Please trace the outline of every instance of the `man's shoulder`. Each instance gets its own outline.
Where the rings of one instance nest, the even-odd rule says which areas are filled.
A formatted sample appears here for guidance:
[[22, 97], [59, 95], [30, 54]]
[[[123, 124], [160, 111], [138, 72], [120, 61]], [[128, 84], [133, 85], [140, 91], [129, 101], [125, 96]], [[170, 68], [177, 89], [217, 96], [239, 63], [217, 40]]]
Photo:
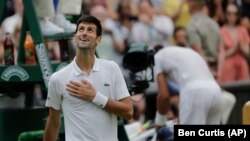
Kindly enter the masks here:
[[72, 66], [71, 63], [58, 70], [53, 73], [51, 77], [58, 78], [62, 78], [62, 77], [67, 75], [65, 74], [68, 74], [70, 69], [70, 72], [72, 70]]
[[210, 24], [211, 25], [219, 27], [219, 25], [215, 20], [208, 16], [200, 14], [201, 15], [197, 15], [193, 17], [187, 27], [193, 27], [191, 28], [196, 27], [203, 27], [204, 29], [204, 25]]
[[110, 71], [114, 70], [112, 71], [117, 71], [117, 69], [120, 69], [119, 66], [115, 61], [111, 60], [101, 59], [99, 57], [98, 61], [99, 59], [99, 63], [102, 70], [106, 70]]
[[209, 35], [212, 31], [212, 33], [216, 33], [217, 34], [219, 32], [220, 28], [219, 26], [213, 19], [209, 18], [204, 18], [204, 20], [199, 20], [195, 22], [190, 23], [187, 27], [187, 30], [188, 34], [194, 32], [201, 34], [204, 34], [209, 33]]
[[67, 70], [72, 69], [73, 65], [72, 62], [70, 63], [65, 65], [55, 72], [61, 73], [62, 72], [69, 71]]
[[100, 58], [98, 58], [99, 63], [100, 61], [101, 66], [112, 66], [116, 65], [116, 62], [115, 62], [111, 60], [104, 59]]
[[164, 47], [155, 54], [154, 57], [158, 59], [160, 58], [164, 58], [169, 57], [166, 55], [170, 53], [171, 54], [173, 50], [174, 50], [176, 46], [166, 46], [168, 47]]

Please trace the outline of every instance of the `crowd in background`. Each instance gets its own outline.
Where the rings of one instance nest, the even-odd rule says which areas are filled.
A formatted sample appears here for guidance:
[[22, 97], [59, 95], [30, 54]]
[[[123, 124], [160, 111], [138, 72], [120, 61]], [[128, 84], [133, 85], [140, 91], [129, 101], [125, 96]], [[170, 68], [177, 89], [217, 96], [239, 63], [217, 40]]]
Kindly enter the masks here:
[[[132, 43], [145, 43], [152, 47], [159, 45], [166, 47], [172, 45], [177, 45], [185, 47], [192, 47], [192, 39], [189, 39], [192, 34], [193, 27], [187, 27], [190, 23], [193, 15], [192, 11], [194, 7], [190, 10], [190, 5], [187, 3], [198, 3], [194, 0], [134, 0], [96, 0], [92, 1], [86, 0], [82, 0], [82, 14], [90, 14], [99, 18], [103, 24], [104, 30], [102, 43], [97, 50], [97, 54], [102, 58], [115, 60], [119, 64], [121, 65], [121, 59], [131, 44]], [[220, 32], [220, 36], [222, 44], [221, 48], [224, 50], [223, 57], [224, 59], [220, 75], [218, 79], [219, 83], [249, 79], [249, 57], [248, 53], [249, 47], [249, 34], [250, 28], [249, 17], [250, 13], [248, 9], [250, 4], [249, 0], [204, 0], [205, 4], [202, 9], [202, 16], [208, 16], [219, 25], [219, 31], [214, 30], [214, 32]], [[22, 0], [13, 0], [13, 6], [10, 6], [9, 11], [9, 15], [3, 21], [1, 27], [1, 37], [3, 38], [5, 32], [8, 32], [12, 34], [14, 41], [17, 47], [19, 37], [18, 36], [21, 26], [21, 22], [23, 14], [23, 9]], [[204, 56], [206, 59], [214, 60], [219, 54], [215, 48], [205, 49], [207, 47], [203, 47], [203, 49], [212, 51]], [[205, 39], [201, 39], [201, 43], [202, 45]], [[212, 39], [208, 39], [208, 41], [213, 41]], [[1, 63], [3, 58], [1, 54]], [[230, 72], [226, 70], [231, 70]]]
[[[98, 57], [110, 60], [114, 60], [120, 66], [123, 71], [125, 71], [122, 64], [122, 60], [127, 51], [132, 43], [145, 43], [152, 48], [159, 45], [166, 47], [174, 45], [192, 48], [201, 54], [210, 66], [216, 80], [220, 84], [239, 81], [249, 80], [250, 54], [249, 56], [250, 34], [250, 0], [161, 0], [81, 0], [81, 6], [82, 14], [89, 14], [95, 16], [101, 21], [103, 28], [103, 32], [101, 44], [97, 48], [97, 52]], [[3, 21], [0, 28], [0, 63], [3, 63], [3, 50], [4, 33], [8, 32], [12, 34], [16, 49], [18, 48], [19, 37], [23, 12], [22, 0], [13, 0], [13, 7], [9, 6], [8, 16]], [[58, 59], [59, 53], [57, 44], [50, 44], [50, 47], [55, 53], [49, 57], [53, 59]], [[137, 106], [137, 111], [145, 111], [145, 106]], [[134, 97], [139, 101], [142, 97], [138, 95]], [[206, 24], [213, 24], [213, 26], [206, 26]], [[214, 27], [209, 30], [208, 27]], [[49, 16], [48, 20], [52, 20]], [[75, 26], [69, 25], [71, 28]], [[58, 32], [64, 32], [62, 30]]]

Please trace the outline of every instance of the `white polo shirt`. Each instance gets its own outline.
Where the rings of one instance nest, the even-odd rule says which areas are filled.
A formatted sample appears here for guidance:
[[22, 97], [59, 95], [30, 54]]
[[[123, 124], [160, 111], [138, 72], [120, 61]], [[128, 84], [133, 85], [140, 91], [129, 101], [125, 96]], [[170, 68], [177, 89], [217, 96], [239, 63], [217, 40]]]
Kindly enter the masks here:
[[103, 109], [90, 102], [79, 99], [69, 95], [66, 89], [66, 84], [71, 80], [79, 82], [84, 79], [88, 80], [96, 90], [98, 92], [110, 98], [115, 100], [119, 100], [129, 96], [126, 84], [122, 74], [118, 66], [115, 62], [101, 59], [95, 58], [94, 66], [90, 74], [88, 75], [80, 70], [75, 61], [75, 59], [66, 67], [54, 73], [51, 77], [49, 81], [48, 90], [48, 97], [46, 103], [46, 107], [51, 107], [57, 110], [60, 110], [62, 105], [64, 117], [65, 130], [66, 140], [69, 141], [118, 141], [117, 132], [117, 115], [110, 113]]

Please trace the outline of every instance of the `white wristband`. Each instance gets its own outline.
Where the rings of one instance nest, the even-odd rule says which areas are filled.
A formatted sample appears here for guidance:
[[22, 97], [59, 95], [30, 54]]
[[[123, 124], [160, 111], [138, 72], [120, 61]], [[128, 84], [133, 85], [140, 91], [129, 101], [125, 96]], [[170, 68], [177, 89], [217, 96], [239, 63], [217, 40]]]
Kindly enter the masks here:
[[107, 97], [102, 94], [98, 92], [97, 93], [93, 100], [92, 99], [92, 103], [93, 103], [102, 108], [104, 108], [106, 105], [108, 101], [108, 97]]
[[161, 126], [165, 125], [167, 120], [166, 116], [161, 114], [157, 111], [156, 114], [155, 120], [155, 124]]

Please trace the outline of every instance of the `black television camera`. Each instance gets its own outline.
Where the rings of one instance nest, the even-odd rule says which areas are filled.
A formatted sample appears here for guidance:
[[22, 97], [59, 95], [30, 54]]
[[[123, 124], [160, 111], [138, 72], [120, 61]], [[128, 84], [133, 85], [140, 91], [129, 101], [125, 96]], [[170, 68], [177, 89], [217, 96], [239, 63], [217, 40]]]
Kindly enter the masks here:
[[123, 61], [123, 66], [124, 68], [129, 70], [129, 78], [127, 79], [125, 78], [129, 91], [131, 94], [132, 95], [142, 93], [149, 87], [149, 82], [155, 81], [154, 80], [154, 74], [153, 70], [154, 62], [154, 53], [155, 53], [154, 49], [150, 49], [148, 45], [140, 43], [134, 43], [133, 45], [132, 43], [126, 55], [124, 56]]

